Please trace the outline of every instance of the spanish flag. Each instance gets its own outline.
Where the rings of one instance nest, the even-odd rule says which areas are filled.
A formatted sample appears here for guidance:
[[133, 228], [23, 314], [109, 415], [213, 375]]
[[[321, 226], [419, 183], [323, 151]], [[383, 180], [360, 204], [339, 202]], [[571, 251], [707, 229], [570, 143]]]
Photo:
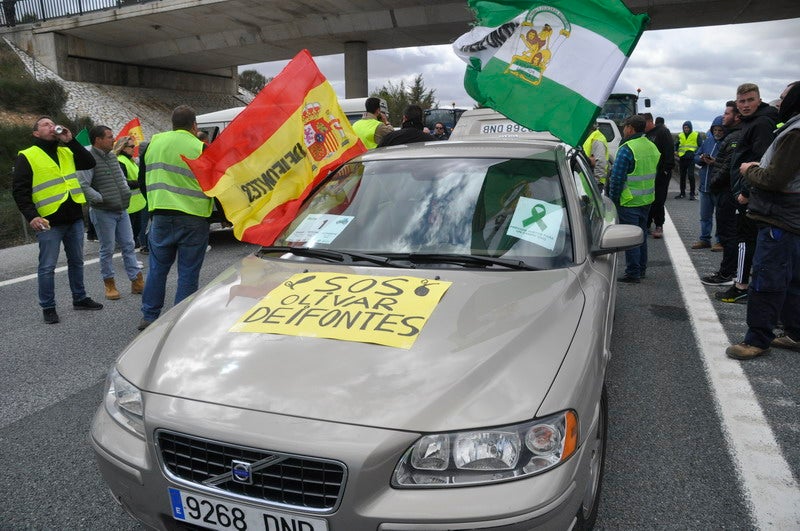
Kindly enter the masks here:
[[138, 116], [125, 124], [115, 138], [117, 140], [125, 136], [129, 136], [133, 138], [135, 142], [134, 157], [138, 157], [139, 144], [144, 141], [143, 131]]
[[317, 67], [309, 52], [303, 49], [223, 131], [196, 160], [185, 159], [206, 195], [218, 198], [233, 226], [235, 236], [242, 241], [263, 245], [271, 245], [281, 230], [289, 224], [312, 189], [337, 166], [366, 150], [339, 106], [335, 92]]

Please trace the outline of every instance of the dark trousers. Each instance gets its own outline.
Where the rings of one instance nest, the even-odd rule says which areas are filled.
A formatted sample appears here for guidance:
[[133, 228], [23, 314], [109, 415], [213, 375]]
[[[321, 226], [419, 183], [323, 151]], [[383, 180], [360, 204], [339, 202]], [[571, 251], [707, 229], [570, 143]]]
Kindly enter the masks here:
[[[645, 236], [644, 241], [641, 245], [625, 251], [626, 263], [626, 268], [625, 273], [627, 277], [640, 278], [646, 274], [647, 263], [648, 259], [647, 252], [647, 239]], [[632, 207], [618, 206], [619, 223], [639, 226], [646, 233], [647, 227], [646, 223], [650, 206], [649, 204], [644, 206]]]
[[695, 165], [693, 156], [689, 157], [681, 157], [679, 160], [680, 184], [680, 194], [685, 196], [687, 177], [690, 185], [690, 194], [694, 196], [696, 187], [695, 174]]
[[766, 349], [774, 337], [773, 330], [780, 319], [783, 323], [787, 335], [794, 340], [800, 340], [800, 235], [769, 226], [759, 228], [753, 266], [753, 276], [748, 293], [747, 318], [748, 330], [745, 336], [745, 343]]
[[743, 284], [749, 284], [749, 282], [758, 233], [758, 227], [756, 222], [746, 216], [747, 205], [738, 205], [737, 210], [737, 232], [738, 252], [736, 282]]
[[737, 203], [731, 192], [727, 191], [719, 194], [715, 194], [715, 214], [717, 229], [717, 235], [723, 248], [722, 260], [718, 271], [722, 275], [728, 277], [732, 277], [736, 274], [737, 270], [738, 242], [737, 237]]
[[651, 205], [650, 212], [648, 218], [647, 226], [650, 227], [653, 223], [658, 227], [663, 227], [665, 220], [665, 212], [664, 207], [667, 196], [669, 185], [672, 175], [672, 168], [668, 170], [657, 173], [655, 181], [655, 197], [654, 201]]

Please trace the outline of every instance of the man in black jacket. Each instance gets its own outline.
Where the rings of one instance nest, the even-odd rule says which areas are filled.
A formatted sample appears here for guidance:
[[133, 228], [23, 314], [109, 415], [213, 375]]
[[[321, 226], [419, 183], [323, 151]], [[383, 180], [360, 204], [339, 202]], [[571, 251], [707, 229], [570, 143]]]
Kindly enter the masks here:
[[747, 162], [758, 162], [774, 139], [774, 133], [779, 111], [761, 100], [758, 86], [752, 83], [746, 83], [738, 86], [736, 104], [742, 116], [742, 133], [731, 159], [731, 192], [738, 203], [737, 230], [737, 239], [739, 243], [739, 254], [737, 274], [733, 285], [726, 291], [715, 293], [714, 297], [722, 302], [735, 303], [742, 303], [746, 301], [753, 258], [758, 230], [756, 223], [746, 215], [749, 198], [749, 187], [740, 172], [740, 164]]
[[36, 234], [39, 246], [38, 285], [39, 302], [45, 323], [54, 324], [59, 322], [55, 298], [55, 270], [62, 242], [67, 256], [68, 275], [74, 310], [98, 310], [104, 307], [87, 296], [84, 285], [83, 262], [84, 227], [82, 205], [85, 199], [76, 175], [76, 171], [92, 169], [95, 165], [94, 157], [75, 139], [68, 128], [56, 125], [50, 117], [44, 116], [36, 120], [33, 129], [33, 146], [19, 152], [13, 171], [12, 194], [20, 211]]
[[722, 253], [722, 258], [718, 271], [713, 274], [701, 278], [701, 282], [706, 285], [727, 286], [732, 285], [737, 269], [738, 244], [737, 237], [737, 202], [731, 191], [730, 170], [731, 159], [740, 139], [742, 131], [741, 115], [734, 100], [728, 100], [723, 116], [723, 125], [726, 135], [721, 141], [715, 158], [710, 158], [711, 176], [709, 188], [715, 200], [715, 206], [717, 233], [723, 248]]
[[645, 119], [645, 136], [656, 145], [660, 153], [655, 182], [655, 199], [651, 206], [647, 224], [649, 228], [653, 222], [656, 226], [652, 231], [652, 236], [657, 239], [663, 237], [663, 226], [665, 219], [665, 212], [664, 208], [673, 169], [675, 164], [674, 155], [674, 145], [672, 135], [663, 123], [656, 125], [653, 121], [652, 113], [643, 113], [642, 115]]
[[394, 131], [385, 135], [378, 145], [380, 147], [420, 142], [434, 141], [437, 140], [434, 136], [423, 132], [424, 123], [422, 109], [417, 105], [409, 105], [404, 112], [402, 125], [400, 130]]

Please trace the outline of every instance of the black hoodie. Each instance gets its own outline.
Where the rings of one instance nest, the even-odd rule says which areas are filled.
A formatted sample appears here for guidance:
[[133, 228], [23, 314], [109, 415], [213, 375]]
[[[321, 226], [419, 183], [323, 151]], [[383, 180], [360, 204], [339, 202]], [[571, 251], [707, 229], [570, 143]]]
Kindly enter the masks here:
[[749, 188], [746, 181], [739, 172], [740, 165], [745, 162], [759, 161], [775, 137], [775, 130], [778, 119], [778, 110], [763, 101], [751, 116], [742, 116], [742, 126], [741, 135], [731, 159], [731, 191], [736, 196], [740, 193], [745, 196], [749, 197]]

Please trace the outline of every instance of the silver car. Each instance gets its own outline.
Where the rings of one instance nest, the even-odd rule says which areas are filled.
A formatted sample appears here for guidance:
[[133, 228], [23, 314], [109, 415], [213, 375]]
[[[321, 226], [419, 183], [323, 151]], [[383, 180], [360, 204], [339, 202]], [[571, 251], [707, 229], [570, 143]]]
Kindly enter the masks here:
[[642, 243], [640, 228], [617, 224], [614, 206], [599, 193], [583, 154], [552, 139], [503, 138], [429, 143], [373, 150], [343, 165], [316, 188], [274, 243], [241, 261], [148, 327], [120, 356], [108, 376], [107, 391], [92, 423], [91, 440], [102, 474], [118, 504], [152, 528], [291, 531], [495, 529], [511, 530], [591, 528], [596, 518], [605, 453], [607, 402], [604, 388], [616, 293], [614, 252]]

